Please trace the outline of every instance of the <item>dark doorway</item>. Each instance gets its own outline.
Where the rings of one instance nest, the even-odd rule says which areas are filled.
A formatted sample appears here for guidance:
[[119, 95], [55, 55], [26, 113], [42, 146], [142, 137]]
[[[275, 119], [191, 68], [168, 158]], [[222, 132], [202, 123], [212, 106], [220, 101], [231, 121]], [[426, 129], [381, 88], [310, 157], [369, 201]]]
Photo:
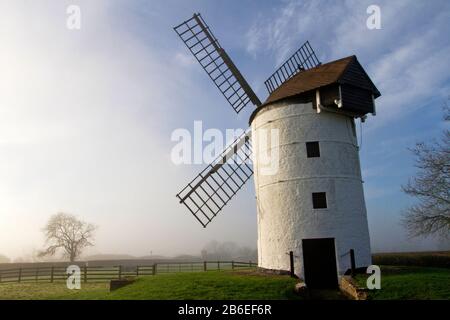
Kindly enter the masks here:
[[336, 258], [334, 238], [324, 238], [322, 239], [302, 239], [303, 256], [305, 281], [308, 288], [315, 289], [334, 289], [338, 287], [337, 269], [336, 262]]

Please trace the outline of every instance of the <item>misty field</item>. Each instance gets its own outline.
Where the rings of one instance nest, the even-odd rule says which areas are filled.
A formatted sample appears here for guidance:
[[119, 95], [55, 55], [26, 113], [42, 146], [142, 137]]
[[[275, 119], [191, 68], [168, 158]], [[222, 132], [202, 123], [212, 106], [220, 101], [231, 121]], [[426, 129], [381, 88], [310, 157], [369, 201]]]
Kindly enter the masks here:
[[287, 276], [254, 275], [250, 274], [224, 271], [213, 271], [197, 273], [179, 273], [140, 277], [133, 284], [109, 293], [109, 283], [82, 283], [82, 290], [70, 290], [66, 288], [65, 282], [45, 283], [16, 283], [0, 285], [0, 299], [49, 299], [54, 300], [79, 299], [124, 300], [122, 299], [152, 300], [217, 299], [262, 299], [266, 300], [294, 299], [298, 298], [293, 291], [296, 280]]

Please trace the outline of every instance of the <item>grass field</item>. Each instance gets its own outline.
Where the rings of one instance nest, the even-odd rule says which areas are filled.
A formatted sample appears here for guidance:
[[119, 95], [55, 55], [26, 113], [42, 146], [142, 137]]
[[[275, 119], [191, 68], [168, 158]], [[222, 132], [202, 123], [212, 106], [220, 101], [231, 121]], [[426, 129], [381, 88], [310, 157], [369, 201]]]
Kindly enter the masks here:
[[[369, 290], [369, 298], [376, 300], [409, 300], [411, 299], [426, 300], [430, 299], [437, 300], [443, 299], [450, 300], [450, 269], [438, 268], [410, 267], [402, 266], [381, 266], [381, 290]], [[359, 275], [356, 279], [361, 288], [366, 286], [366, 276]]]
[[[272, 300], [289, 299], [299, 299], [293, 291], [296, 280], [287, 276], [265, 275], [258, 275], [251, 272], [210, 271], [206, 272], [161, 274], [154, 276], [139, 277], [135, 283], [110, 293], [108, 282], [96, 283], [82, 283], [82, 290], [68, 290], [64, 282], [49, 283], [45, 282], [35, 283], [31, 282], [3, 284], [0, 285], [0, 300], [9, 299], [87, 299], [116, 300], [131, 299], [144, 300], [219, 299], [268, 299]], [[397, 299], [442, 299], [450, 300], [450, 269], [437, 268], [382, 266], [381, 289], [369, 291], [369, 298], [386, 300]], [[314, 297], [325, 299], [342, 299], [341, 295], [327, 293], [325, 296], [321, 295]], [[358, 275], [357, 280], [360, 286], [365, 287], [366, 281], [366, 276]]]
[[81, 290], [71, 290], [67, 289], [64, 282], [48, 283], [17, 283], [0, 285], [0, 299], [108, 299], [135, 299], [139, 300], [144, 299], [148, 300], [157, 299], [165, 300], [192, 299], [276, 299], [294, 299], [298, 298], [293, 291], [296, 280], [286, 276], [255, 275], [240, 273], [211, 271], [199, 273], [180, 273], [141, 277], [133, 284], [110, 293], [108, 283], [90, 283], [82, 284]]

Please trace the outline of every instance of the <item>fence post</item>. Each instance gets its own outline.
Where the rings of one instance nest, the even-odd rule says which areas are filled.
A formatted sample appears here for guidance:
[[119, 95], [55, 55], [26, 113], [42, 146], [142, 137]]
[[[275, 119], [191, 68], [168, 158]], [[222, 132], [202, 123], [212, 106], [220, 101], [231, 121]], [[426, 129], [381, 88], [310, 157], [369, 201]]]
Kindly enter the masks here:
[[356, 267], [355, 258], [354, 249], [350, 249], [350, 253], [351, 267], [351, 275], [354, 276], [356, 272]]
[[87, 267], [85, 264], [84, 269], [84, 281], [86, 284], [87, 280]]
[[203, 262], [204, 266], [202, 267], [204, 267], [204, 271], [207, 271], [207, 262], [205, 261]]
[[138, 278], [139, 274], [139, 266], [136, 266], [136, 275]]
[[156, 275], [157, 268], [157, 264], [155, 262], [152, 267], [152, 275]]
[[18, 282], [20, 283], [21, 282], [22, 272], [22, 268], [19, 268]]
[[52, 284], [54, 281], [54, 266], [51, 267], [51, 271], [50, 280]]
[[233, 272], [235, 268], [234, 264], [234, 261], [231, 262], [232, 266], [232, 267]]
[[220, 269], [220, 261], [217, 261], [217, 265], [219, 271]]
[[290, 260], [290, 275], [291, 277], [295, 277], [294, 266], [294, 256], [293, 251], [291, 251], [289, 252]]
[[122, 266], [120, 264], [118, 267], [118, 278], [121, 279], [122, 270]]

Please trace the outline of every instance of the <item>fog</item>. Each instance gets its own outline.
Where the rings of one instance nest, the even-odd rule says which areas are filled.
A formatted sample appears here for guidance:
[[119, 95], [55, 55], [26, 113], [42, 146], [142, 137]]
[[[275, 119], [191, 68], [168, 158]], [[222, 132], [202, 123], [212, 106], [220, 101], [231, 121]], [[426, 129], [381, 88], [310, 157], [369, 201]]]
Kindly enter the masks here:
[[[247, 128], [248, 111], [236, 117], [175, 36], [172, 27], [188, 17], [201, 4], [238, 61], [250, 75], [249, 80], [261, 96], [265, 95], [261, 84], [279, 59], [273, 57], [261, 73], [260, 62], [252, 59], [253, 52], [241, 44], [248, 42], [246, 33], [233, 37], [241, 28], [226, 32], [237, 22], [224, 19], [213, 4], [201, 1], [187, 2], [172, 10], [162, 2], [126, 4], [119, 1], [78, 1], [82, 15], [81, 30], [69, 30], [66, 25], [68, 1], [0, 1], [0, 227], [0, 253], [12, 260], [33, 260], [44, 243], [42, 229], [50, 216], [61, 211], [77, 215], [81, 219], [98, 226], [94, 247], [88, 249], [83, 256], [104, 254], [140, 257], [151, 255], [174, 256], [186, 254], [200, 256], [205, 248], [212, 254], [219, 244], [229, 243], [228, 248], [221, 251], [244, 252], [251, 256], [256, 248], [257, 233], [255, 199], [253, 182], [249, 182], [242, 191], [206, 229], [202, 228], [185, 208], [178, 203], [175, 195], [205, 165], [175, 165], [170, 157], [172, 148], [171, 133], [178, 128], [193, 130], [194, 120], [202, 120], [204, 128]], [[362, 154], [363, 173], [368, 180], [365, 186], [373, 250], [378, 251], [407, 251], [449, 249], [449, 243], [436, 239], [408, 239], [399, 223], [401, 210], [411, 202], [404, 198], [396, 204], [386, 195], [377, 193], [379, 185], [371, 182], [370, 170], [376, 168], [370, 162], [371, 154]], [[368, 134], [364, 151], [377, 149], [374, 140], [386, 128], [380, 124], [389, 122], [387, 118]], [[409, 168], [390, 186], [398, 194], [401, 182], [413, 173], [411, 163], [398, 166]], [[407, 140], [385, 148], [405, 150], [415, 140]], [[424, 134], [435, 134], [434, 121], [439, 118], [436, 110]], [[256, 18], [251, 21], [243, 20], [242, 29], [253, 30]], [[260, 7], [261, 14], [275, 14], [272, 7]], [[340, 51], [332, 46], [326, 52], [327, 58]], [[231, 5], [226, 15], [232, 17], [235, 4]], [[242, 10], [248, 13], [254, 9], [249, 5]], [[388, 111], [389, 116], [396, 117], [400, 114]], [[282, 3], [274, 7], [281, 10]], [[380, 71], [377, 79], [383, 79]]]

